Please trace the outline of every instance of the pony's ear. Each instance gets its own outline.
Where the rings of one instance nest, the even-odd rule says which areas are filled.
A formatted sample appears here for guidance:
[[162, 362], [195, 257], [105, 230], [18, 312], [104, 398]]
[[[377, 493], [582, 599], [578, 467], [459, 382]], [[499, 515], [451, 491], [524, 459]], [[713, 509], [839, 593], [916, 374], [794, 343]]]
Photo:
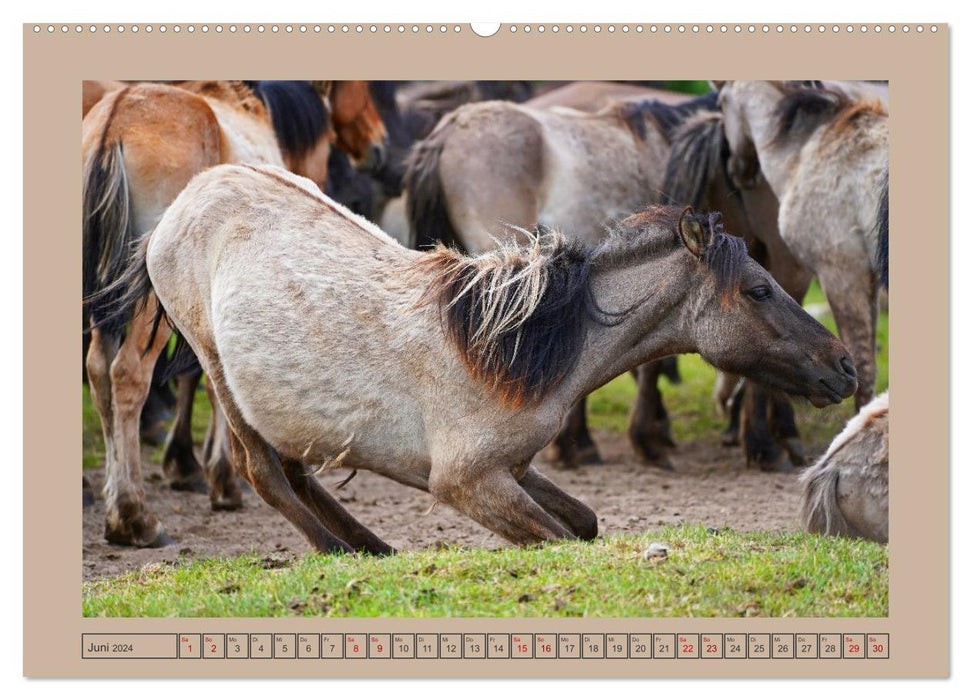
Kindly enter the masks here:
[[329, 98], [333, 85], [333, 81], [327, 80], [316, 80], [311, 82], [314, 89], [322, 98]]
[[682, 241], [686, 248], [696, 257], [700, 259], [706, 251], [709, 244], [709, 235], [705, 228], [697, 219], [691, 206], [685, 208], [680, 217], [678, 224], [678, 230]]
[[709, 80], [709, 84], [714, 91], [721, 91], [722, 87], [729, 81], [723, 80]]

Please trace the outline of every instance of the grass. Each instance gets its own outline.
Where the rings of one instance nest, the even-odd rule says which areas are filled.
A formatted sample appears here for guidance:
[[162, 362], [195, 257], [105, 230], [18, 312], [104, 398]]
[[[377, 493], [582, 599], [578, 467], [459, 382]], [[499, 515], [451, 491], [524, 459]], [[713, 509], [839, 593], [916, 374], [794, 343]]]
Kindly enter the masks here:
[[[243, 616], [410, 617], [730, 617], [734, 616], [869, 617], [888, 615], [888, 567], [886, 547], [869, 542], [801, 534], [713, 532], [699, 526], [668, 527], [650, 534], [606, 538], [593, 543], [563, 542], [540, 547], [488, 550], [457, 548], [405, 552], [393, 557], [307, 555], [297, 558], [251, 556], [152, 565], [111, 579], [83, 584], [84, 616], [193, 617]], [[645, 560], [643, 553], [653, 541], [669, 546], [668, 557]]]

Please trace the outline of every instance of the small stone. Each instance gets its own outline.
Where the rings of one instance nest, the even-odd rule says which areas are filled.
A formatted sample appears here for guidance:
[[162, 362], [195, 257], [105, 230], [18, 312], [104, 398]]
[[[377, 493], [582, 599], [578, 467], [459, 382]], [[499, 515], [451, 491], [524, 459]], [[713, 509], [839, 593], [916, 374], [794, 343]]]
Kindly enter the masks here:
[[644, 551], [642, 555], [644, 561], [653, 561], [666, 559], [668, 556], [669, 548], [666, 544], [658, 543], [651, 543]]

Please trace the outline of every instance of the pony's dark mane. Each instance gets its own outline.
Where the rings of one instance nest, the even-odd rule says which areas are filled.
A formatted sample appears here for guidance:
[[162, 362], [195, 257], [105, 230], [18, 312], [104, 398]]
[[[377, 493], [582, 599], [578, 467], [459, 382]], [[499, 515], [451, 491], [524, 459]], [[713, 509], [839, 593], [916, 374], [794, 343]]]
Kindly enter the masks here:
[[245, 81], [247, 85], [266, 107], [270, 115], [274, 130], [281, 147], [289, 156], [298, 160], [312, 150], [326, 133], [330, 125], [330, 117], [320, 96], [310, 81]]
[[783, 96], [773, 109], [776, 126], [774, 141], [780, 141], [795, 133], [802, 133], [832, 119], [839, 113], [853, 104], [849, 97], [836, 89], [825, 87], [816, 81], [809, 81], [805, 83], [780, 83], [779, 87]]
[[696, 209], [704, 208], [708, 189], [715, 176], [725, 172], [730, 150], [723, 128], [721, 113], [717, 111], [701, 111], [686, 120], [674, 133], [662, 187], [662, 203], [669, 204], [689, 205]]
[[881, 284], [889, 290], [889, 171], [885, 170], [882, 179], [881, 192], [878, 207], [876, 225], [877, 237], [876, 264]]
[[[622, 221], [595, 250], [555, 232], [537, 232], [528, 246], [508, 245], [478, 257], [468, 257], [441, 245], [418, 261], [415, 267], [433, 272], [433, 277], [421, 301], [438, 305], [445, 335], [459, 353], [473, 378], [498, 395], [504, 404], [517, 408], [538, 403], [571, 371], [581, 353], [589, 321], [610, 326], [623, 320], [636, 307], [618, 312], [601, 310], [591, 293], [591, 277], [597, 270], [644, 261], [645, 257], [674, 251], [682, 245], [677, 231], [682, 208], [657, 206]], [[747, 255], [744, 240], [725, 234], [717, 213], [690, 215], [710, 232], [710, 244], [701, 261], [713, 272], [718, 292], [723, 295], [737, 289], [741, 268]]]
[[651, 99], [635, 102], [625, 102], [618, 107], [618, 113], [637, 137], [642, 140], [646, 137], [646, 119], [650, 118], [657, 126], [666, 139], [670, 141], [675, 130], [680, 125], [690, 116], [702, 110], [710, 111], [717, 108], [717, 92], [713, 91], [681, 103], [671, 104], [655, 99]]

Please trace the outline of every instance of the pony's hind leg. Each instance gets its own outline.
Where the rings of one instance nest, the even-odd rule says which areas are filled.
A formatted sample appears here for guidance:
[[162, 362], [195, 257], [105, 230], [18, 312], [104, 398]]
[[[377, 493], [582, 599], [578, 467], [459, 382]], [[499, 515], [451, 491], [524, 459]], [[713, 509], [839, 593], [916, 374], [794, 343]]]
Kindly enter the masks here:
[[236, 464], [240, 466], [245, 477], [267, 504], [278, 511], [303, 534], [313, 548], [322, 553], [353, 552], [352, 548], [328, 530], [309, 508], [305, 506], [295, 492], [286, 476], [278, 454], [255, 430], [246, 423], [231, 397], [222, 378], [221, 370], [216, 359], [206, 366], [208, 374], [207, 382], [211, 383], [224, 413], [233, 439], [233, 449]]
[[580, 539], [591, 540], [598, 535], [598, 523], [596, 513], [583, 503], [568, 494], [540, 473], [531, 465], [519, 483], [529, 496], [546, 511], [555, 517]]
[[675, 445], [670, 432], [670, 422], [662, 398], [658, 384], [662, 368], [660, 362], [652, 362], [639, 366], [635, 372], [638, 388], [636, 400], [629, 421], [628, 436], [635, 453], [644, 463], [669, 471], [674, 470], [667, 450]]
[[357, 520], [334, 498], [321, 486], [316, 476], [297, 460], [282, 458], [282, 462], [287, 478], [297, 495], [306, 506], [312, 510], [326, 527], [355, 549], [377, 555], [393, 554], [394, 550]]
[[507, 468], [488, 469], [484, 471], [479, 467], [449, 464], [433, 466], [429, 481], [429, 491], [439, 501], [456, 509], [495, 533], [516, 544], [533, 544], [555, 539], [574, 538], [574, 534], [533, 500]]
[[242, 492], [236, 477], [236, 471], [231, 447], [229, 426], [211, 383], [207, 380], [206, 391], [210, 401], [211, 415], [207, 438], [207, 446], [205, 453], [206, 473], [209, 485], [211, 505], [213, 510], [236, 510], [243, 507]]
[[[100, 417], [105, 448], [105, 473], [111, 473], [118, 468], [114, 466], [115, 456], [111, 396], [110, 367], [118, 351], [119, 339], [116, 335], [105, 333], [101, 329], [95, 328], [90, 331], [90, 339], [88, 343], [85, 358], [85, 367], [92, 401]], [[88, 480], [83, 477], [83, 505], [94, 504], [94, 495]]]
[[201, 378], [201, 369], [176, 377], [177, 391], [175, 417], [165, 445], [163, 460], [163, 470], [169, 482], [170, 487], [175, 490], [206, 493], [208, 488], [202, 468], [195, 457], [191, 427], [192, 409], [196, 391]]
[[586, 397], [582, 397], [570, 410], [562, 428], [550, 444], [550, 458], [554, 465], [561, 469], [575, 469], [584, 464], [598, 464], [602, 463], [598, 450], [589, 432], [586, 417]]
[[108, 457], [105, 488], [106, 514], [105, 537], [110, 543], [139, 546], [161, 546], [172, 542], [165, 532], [157, 518], [146, 505], [142, 484], [139, 422], [141, 410], [150, 387], [155, 361], [167, 341], [168, 332], [157, 332], [150, 346], [154, 312], [157, 302], [152, 294], [150, 302], [131, 321], [129, 331], [110, 365], [111, 415], [113, 440], [109, 450], [114, 454]]

